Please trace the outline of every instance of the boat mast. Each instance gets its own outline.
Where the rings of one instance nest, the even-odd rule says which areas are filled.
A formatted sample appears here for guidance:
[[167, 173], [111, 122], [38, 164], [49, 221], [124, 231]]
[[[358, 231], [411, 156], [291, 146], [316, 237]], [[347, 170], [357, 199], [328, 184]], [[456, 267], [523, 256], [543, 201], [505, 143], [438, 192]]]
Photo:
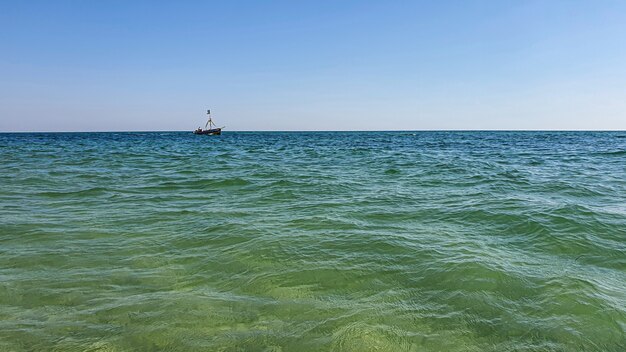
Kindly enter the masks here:
[[213, 124], [210, 114], [210, 110], [207, 110], [207, 114], [209, 117], [207, 123], [205, 125], [205, 129], [207, 129], [207, 127], [211, 128]]

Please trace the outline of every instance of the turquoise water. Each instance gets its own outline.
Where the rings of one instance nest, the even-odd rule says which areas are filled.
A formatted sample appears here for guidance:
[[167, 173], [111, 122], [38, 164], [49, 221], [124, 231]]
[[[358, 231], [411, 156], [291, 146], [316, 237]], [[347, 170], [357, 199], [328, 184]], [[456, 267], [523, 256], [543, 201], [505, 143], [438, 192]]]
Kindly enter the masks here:
[[0, 134], [0, 351], [620, 351], [626, 350], [626, 132], [523, 132], [227, 133], [211, 137], [177, 133]]

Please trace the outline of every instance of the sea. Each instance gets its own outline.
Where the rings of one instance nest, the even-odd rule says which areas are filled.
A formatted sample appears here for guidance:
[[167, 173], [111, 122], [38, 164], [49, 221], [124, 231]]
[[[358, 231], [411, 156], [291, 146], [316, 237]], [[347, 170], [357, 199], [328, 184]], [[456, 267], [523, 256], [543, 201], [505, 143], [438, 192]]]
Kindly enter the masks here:
[[225, 132], [220, 136], [199, 136], [186, 132], [74, 133], [0, 133], [0, 351], [626, 351], [626, 132], [399, 131], [395, 132]]

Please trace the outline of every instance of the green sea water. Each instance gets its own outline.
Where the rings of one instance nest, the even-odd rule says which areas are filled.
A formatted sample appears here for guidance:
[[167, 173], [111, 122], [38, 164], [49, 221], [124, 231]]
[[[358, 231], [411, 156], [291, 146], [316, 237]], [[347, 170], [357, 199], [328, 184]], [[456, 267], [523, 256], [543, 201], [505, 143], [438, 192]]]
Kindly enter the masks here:
[[168, 133], [100, 133], [0, 134], [0, 351], [626, 351], [626, 132], [531, 132], [227, 133], [213, 137], [176, 132]]

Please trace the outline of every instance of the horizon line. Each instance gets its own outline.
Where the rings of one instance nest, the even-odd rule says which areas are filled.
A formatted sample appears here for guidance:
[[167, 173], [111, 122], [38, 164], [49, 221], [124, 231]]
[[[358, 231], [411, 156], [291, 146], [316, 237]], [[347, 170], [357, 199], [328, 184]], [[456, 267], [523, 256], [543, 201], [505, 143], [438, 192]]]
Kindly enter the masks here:
[[[537, 129], [418, 129], [414, 130], [408, 129], [399, 129], [397, 130], [235, 130], [223, 131], [223, 133], [239, 132], [250, 133], [257, 133], [261, 132], [274, 133], [301, 133], [334, 132], [626, 132], [626, 129]], [[175, 132], [180, 133], [185, 132], [194, 133], [190, 130], [74, 130], [70, 131], [0, 131], [0, 134], [21, 133], [152, 133]]]

